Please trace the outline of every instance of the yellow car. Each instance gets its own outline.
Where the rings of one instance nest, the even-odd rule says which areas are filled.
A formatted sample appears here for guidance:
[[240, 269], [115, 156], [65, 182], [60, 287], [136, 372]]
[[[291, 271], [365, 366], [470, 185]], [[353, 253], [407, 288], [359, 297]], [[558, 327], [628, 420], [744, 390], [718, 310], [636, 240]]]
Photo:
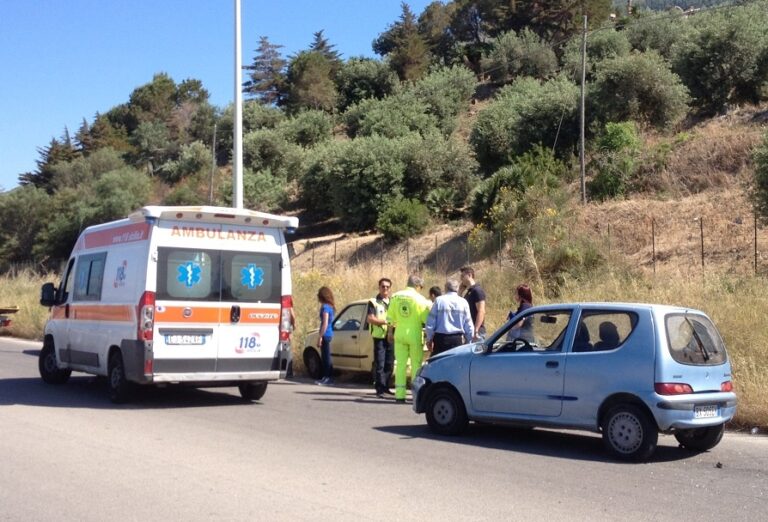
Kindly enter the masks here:
[[[334, 370], [369, 373], [373, 381], [374, 369], [373, 342], [367, 320], [368, 300], [358, 300], [346, 305], [336, 316], [332, 324], [333, 332], [333, 338], [331, 344], [331, 351]], [[322, 375], [322, 364], [320, 351], [317, 345], [318, 329], [314, 329], [307, 334], [304, 339], [304, 348], [302, 356], [305, 367], [309, 376], [318, 380]], [[429, 356], [425, 352], [425, 359]]]

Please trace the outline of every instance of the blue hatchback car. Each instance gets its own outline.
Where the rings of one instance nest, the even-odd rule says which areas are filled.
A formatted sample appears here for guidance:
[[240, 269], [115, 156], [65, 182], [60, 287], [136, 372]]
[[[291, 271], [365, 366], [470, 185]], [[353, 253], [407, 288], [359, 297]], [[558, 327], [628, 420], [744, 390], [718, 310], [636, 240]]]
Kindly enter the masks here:
[[646, 461], [656, 449], [659, 432], [674, 435], [683, 447], [702, 452], [720, 443], [725, 425], [735, 415], [737, 399], [733, 389], [730, 364], [722, 338], [710, 318], [699, 310], [651, 304], [582, 303], [539, 306], [530, 308], [509, 321], [484, 342], [461, 346], [430, 358], [413, 381], [414, 411], [425, 414], [430, 428], [439, 434], [456, 435], [465, 429], [469, 421], [590, 430], [601, 433], [607, 450], [621, 460]]

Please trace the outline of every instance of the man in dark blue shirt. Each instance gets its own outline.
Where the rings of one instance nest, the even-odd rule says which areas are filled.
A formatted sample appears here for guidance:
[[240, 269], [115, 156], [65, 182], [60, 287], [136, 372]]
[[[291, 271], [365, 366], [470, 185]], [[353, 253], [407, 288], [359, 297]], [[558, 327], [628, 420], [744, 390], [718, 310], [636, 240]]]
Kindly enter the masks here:
[[463, 297], [468, 301], [471, 316], [475, 329], [475, 340], [485, 339], [486, 334], [485, 320], [486, 312], [486, 295], [483, 289], [475, 280], [475, 272], [473, 268], [469, 266], [465, 266], [460, 269], [461, 281], [467, 290]]

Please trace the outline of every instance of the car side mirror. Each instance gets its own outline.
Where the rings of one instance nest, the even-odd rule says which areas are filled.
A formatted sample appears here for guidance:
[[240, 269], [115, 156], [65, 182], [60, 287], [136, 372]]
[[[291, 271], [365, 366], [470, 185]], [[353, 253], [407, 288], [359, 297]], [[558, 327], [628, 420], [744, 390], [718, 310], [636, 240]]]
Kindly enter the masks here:
[[40, 304], [43, 306], [50, 307], [56, 304], [56, 289], [53, 283], [48, 282], [42, 285], [41, 289], [41, 293]]
[[472, 353], [477, 355], [484, 354], [486, 351], [486, 347], [484, 343], [475, 343], [472, 348]]

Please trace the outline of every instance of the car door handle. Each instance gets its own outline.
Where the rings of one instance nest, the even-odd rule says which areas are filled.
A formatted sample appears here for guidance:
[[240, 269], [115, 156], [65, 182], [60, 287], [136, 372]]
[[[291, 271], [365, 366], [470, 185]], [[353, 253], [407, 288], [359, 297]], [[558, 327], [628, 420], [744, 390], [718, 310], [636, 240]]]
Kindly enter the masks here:
[[557, 361], [547, 361], [545, 365], [547, 369], [548, 368], [556, 368], [559, 366], [559, 362]]

